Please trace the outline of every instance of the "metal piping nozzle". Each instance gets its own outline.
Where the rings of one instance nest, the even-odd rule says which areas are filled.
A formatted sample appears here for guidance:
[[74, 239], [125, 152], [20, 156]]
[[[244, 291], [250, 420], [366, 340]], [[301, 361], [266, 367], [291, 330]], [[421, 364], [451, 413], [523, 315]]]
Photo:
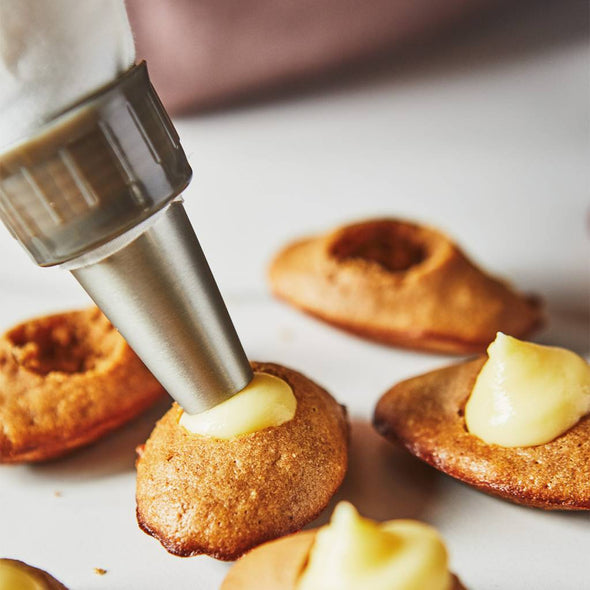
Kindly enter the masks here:
[[189, 183], [192, 173], [175, 131], [148, 78], [144, 62], [76, 104], [42, 127], [35, 136], [14, 146], [0, 155], [0, 219], [40, 266], [60, 265], [70, 270], [160, 382], [189, 414], [209, 409], [244, 388], [252, 377], [252, 372], [216, 284], [178, 196]]
[[137, 354], [148, 361], [150, 370], [188, 413], [196, 413], [211, 407], [245, 387], [252, 377], [252, 372], [209, 267], [181, 203], [173, 202], [153, 225], [127, 246], [96, 263], [70, 271], [126, 339]]

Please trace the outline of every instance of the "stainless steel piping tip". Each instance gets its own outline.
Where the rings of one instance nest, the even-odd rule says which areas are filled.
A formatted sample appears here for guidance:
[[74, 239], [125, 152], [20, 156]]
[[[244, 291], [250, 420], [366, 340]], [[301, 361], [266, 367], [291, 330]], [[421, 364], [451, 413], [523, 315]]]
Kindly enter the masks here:
[[130, 345], [160, 382], [188, 413], [197, 413], [216, 405], [245, 387], [252, 377], [252, 371], [209, 267], [181, 203], [177, 202], [171, 204], [156, 222], [132, 242], [101, 261], [70, 271], [126, 339]]

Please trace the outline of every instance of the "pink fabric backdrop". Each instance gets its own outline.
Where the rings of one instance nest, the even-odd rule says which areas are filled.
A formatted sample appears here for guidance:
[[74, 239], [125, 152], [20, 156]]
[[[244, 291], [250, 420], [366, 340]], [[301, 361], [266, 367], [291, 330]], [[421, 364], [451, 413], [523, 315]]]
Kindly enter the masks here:
[[127, 0], [128, 11], [136, 39], [138, 57], [147, 59], [152, 79], [167, 107], [175, 113], [218, 105], [289, 82], [303, 80], [342, 65], [375, 55], [402, 43], [423, 37], [455, 20], [460, 16], [481, 6], [485, 0]]

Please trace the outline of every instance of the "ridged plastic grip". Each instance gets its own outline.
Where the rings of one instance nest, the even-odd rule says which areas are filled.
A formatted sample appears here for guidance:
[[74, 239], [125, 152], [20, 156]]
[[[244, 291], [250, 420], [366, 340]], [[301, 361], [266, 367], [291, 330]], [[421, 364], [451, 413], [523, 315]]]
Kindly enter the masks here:
[[185, 189], [191, 178], [192, 172], [173, 126], [149, 80], [146, 65], [143, 61], [105, 87], [73, 106], [41, 128], [36, 136], [18, 144], [0, 155], [0, 219], [40, 266], [49, 266], [63, 263], [82, 255], [120, 235], [162, 208]]

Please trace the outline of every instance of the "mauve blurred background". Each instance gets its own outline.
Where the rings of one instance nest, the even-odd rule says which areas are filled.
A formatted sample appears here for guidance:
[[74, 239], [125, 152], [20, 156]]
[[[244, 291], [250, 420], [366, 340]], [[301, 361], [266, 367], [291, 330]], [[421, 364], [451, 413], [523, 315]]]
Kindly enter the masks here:
[[483, 60], [512, 59], [525, 52], [543, 51], [555, 45], [576, 43], [588, 37], [588, 3], [580, 0], [297, 0], [128, 0], [126, 4], [135, 35], [138, 57], [147, 59], [152, 78], [167, 107], [175, 114], [228, 105], [281, 92], [301, 91], [306, 85], [316, 87], [327, 82], [360, 80], [367, 75], [394, 76], [435, 63], [440, 67], [478, 68]]

